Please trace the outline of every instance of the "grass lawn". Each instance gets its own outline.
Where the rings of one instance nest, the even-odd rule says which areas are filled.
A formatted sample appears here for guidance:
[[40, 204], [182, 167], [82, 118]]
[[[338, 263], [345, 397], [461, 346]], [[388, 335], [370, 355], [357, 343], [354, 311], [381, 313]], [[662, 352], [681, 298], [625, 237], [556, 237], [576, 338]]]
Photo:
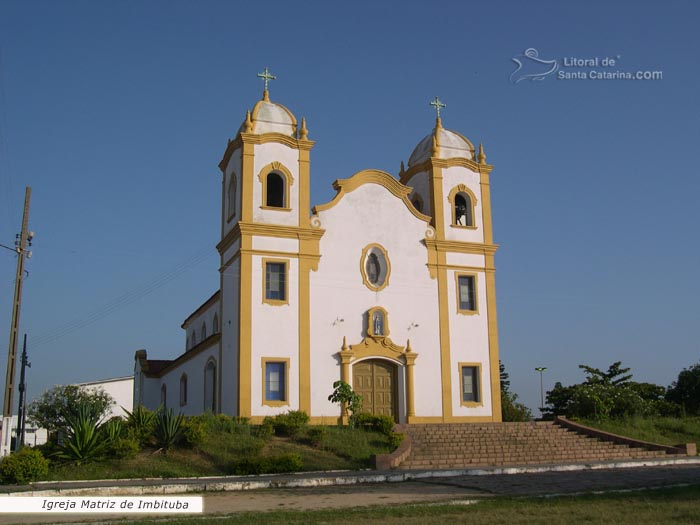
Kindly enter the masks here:
[[[193, 525], [205, 523], [232, 524], [360, 524], [372, 523], [393, 524], [440, 524], [467, 523], [483, 525], [498, 524], [542, 524], [551, 525], [579, 523], [594, 524], [622, 524], [631, 523], [635, 525], [658, 524], [700, 524], [700, 486], [619, 494], [548, 498], [497, 498], [470, 505], [450, 504], [429, 504], [375, 507], [335, 510], [303, 511], [277, 511], [261, 513], [245, 513], [224, 517], [211, 517], [159, 520], [170, 525]], [[144, 520], [118, 523], [139, 524], [154, 523]]]
[[166, 454], [154, 453], [154, 449], [147, 449], [128, 459], [97, 461], [80, 465], [55, 463], [50, 467], [49, 480], [123, 479], [130, 478], [160, 478], [231, 475], [234, 462], [253, 457], [273, 457], [291, 453], [300, 454], [305, 471], [355, 469], [371, 468], [371, 455], [390, 452], [392, 448], [387, 437], [378, 432], [333, 426], [326, 427], [326, 432], [320, 443], [313, 446], [303, 433], [297, 438], [274, 437], [262, 438], [257, 436], [253, 425], [236, 425], [224, 430], [208, 433], [201, 443], [193, 448], [175, 447]]
[[668, 445], [675, 445], [693, 442], [700, 444], [700, 418], [696, 417], [675, 418], [667, 417], [651, 418], [632, 417], [623, 419], [613, 419], [604, 421], [582, 420], [583, 424], [609, 432], [641, 440]]

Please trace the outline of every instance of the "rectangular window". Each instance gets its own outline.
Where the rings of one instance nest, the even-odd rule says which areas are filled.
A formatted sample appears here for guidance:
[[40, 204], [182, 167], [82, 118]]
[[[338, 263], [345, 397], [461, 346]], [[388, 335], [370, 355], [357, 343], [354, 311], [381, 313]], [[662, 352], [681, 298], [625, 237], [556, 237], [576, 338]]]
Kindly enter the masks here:
[[287, 266], [286, 262], [265, 262], [265, 301], [274, 301], [287, 302]]
[[288, 389], [287, 380], [289, 359], [269, 359], [263, 358], [263, 390], [263, 404], [267, 405], [276, 406], [288, 404]]
[[477, 313], [476, 292], [476, 276], [472, 275], [457, 275], [457, 289], [458, 311], [464, 313]]
[[480, 392], [480, 380], [479, 373], [480, 367], [477, 365], [460, 365], [461, 371], [461, 396], [462, 404], [481, 403]]

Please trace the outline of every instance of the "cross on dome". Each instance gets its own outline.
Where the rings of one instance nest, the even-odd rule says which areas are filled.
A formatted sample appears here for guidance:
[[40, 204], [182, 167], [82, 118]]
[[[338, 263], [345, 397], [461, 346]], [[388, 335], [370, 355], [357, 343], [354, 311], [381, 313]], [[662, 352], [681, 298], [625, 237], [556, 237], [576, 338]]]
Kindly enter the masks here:
[[268, 67], [265, 67], [264, 71], [262, 73], [258, 73], [256, 77], [261, 78], [264, 80], [264, 98], [267, 98], [268, 90], [268, 84], [269, 80], [275, 80], [276, 76], [272, 75], [269, 71]]
[[440, 109], [446, 107], [446, 104], [442, 103], [437, 95], [431, 102], [428, 103], [433, 106], [434, 106], [437, 115], [437, 119], [440, 119]]

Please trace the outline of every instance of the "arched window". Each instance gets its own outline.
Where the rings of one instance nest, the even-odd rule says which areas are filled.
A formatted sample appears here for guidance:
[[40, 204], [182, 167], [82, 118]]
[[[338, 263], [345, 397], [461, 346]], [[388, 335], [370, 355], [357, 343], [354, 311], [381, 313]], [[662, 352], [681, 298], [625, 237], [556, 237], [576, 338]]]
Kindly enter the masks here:
[[232, 172], [231, 176], [227, 191], [228, 220], [234, 217], [236, 212], [235, 208], [236, 204], [236, 176]]
[[193, 329], [191, 339], [191, 347], [192, 347], [196, 346], [197, 341], [196, 338], [196, 330]]
[[452, 226], [468, 228], [476, 228], [475, 215], [476, 197], [472, 191], [464, 184], [460, 184], [452, 189], [448, 197], [452, 207], [452, 215], [451, 222]]
[[455, 207], [454, 205], [455, 212], [454, 225], [473, 226], [472, 206], [470, 197], [464, 193], [458, 193], [455, 197]]
[[262, 207], [286, 211], [291, 211], [290, 203], [292, 202], [290, 192], [295, 179], [288, 168], [278, 161], [275, 161], [265, 166], [264, 166], [258, 174], [258, 178], [262, 187]]
[[201, 337], [202, 341], [206, 339], [207, 335], [206, 326], [206, 324], [203, 320], [201, 331]]
[[219, 325], [218, 316], [215, 312], [213, 320], [213, 333], [215, 334], [219, 332]]
[[266, 206], [280, 208], [285, 208], [285, 182], [280, 174], [272, 172], [267, 175], [267, 182], [266, 187], [267, 191], [266, 196]]
[[180, 379], [180, 406], [183, 406], [187, 404], [188, 394], [187, 390], [188, 386], [187, 381], [187, 375], [183, 373]]
[[204, 396], [204, 410], [214, 413], [216, 412], [216, 361], [212, 358], [207, 362], [204, 373], [204, 385], [205, 389]]
[[165, 384], [164, 383], [161, 387], [161, 404], [164, 409], [168, 408], [167, 407], [167, 388]]

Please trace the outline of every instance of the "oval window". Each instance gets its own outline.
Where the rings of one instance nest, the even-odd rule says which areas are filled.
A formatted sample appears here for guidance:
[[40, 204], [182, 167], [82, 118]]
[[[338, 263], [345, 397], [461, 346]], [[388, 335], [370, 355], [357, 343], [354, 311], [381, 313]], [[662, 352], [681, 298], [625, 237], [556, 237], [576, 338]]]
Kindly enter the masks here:
[[390, 272], [390, 266], [388, 256], [386, 251], [380, 244], [372, 244], [365, 247], [362, 254], [360, 270], [362, 274], [364, 284], [373, 291], [377, 291], [382, 289], [388, 285], [388, 280]]

